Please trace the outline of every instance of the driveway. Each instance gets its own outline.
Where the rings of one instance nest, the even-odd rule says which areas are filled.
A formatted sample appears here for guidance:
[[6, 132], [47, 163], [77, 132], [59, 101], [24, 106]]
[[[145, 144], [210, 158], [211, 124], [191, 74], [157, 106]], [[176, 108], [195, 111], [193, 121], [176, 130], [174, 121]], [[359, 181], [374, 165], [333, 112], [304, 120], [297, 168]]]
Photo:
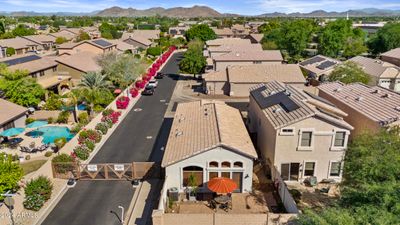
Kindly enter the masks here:
[[[171, 119], [164, 120], [164, 115], [176, 84], [178, 69], [178, 63], [182, 57], [182, 53], [175, 53], [165, 66], [162, 71], [172, 75], [159, 81], [159, 86], [153, 96], [142, 96], [134, 107], [92, 160], [91, 163], [124, 163], [144, 161], [152, 161], [159, 162], [162, 158], [162, 147], [165, 146], [172, 121]], [[121, 225], [119, 216], [121, 212], [117, 205], [120, 205], [127, 209], [135, 191], [130, 182], [124, 181], [78, 181], [77, 186], [67, 191], [67, 192], [42, 224], [46, 225]]]

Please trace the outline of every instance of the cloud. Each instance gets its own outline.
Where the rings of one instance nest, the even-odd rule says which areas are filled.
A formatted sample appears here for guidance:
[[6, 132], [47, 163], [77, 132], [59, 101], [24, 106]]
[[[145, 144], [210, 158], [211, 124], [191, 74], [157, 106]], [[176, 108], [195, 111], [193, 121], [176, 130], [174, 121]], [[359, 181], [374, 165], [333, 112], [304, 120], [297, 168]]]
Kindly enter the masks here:
[[115, 0], [101, 0], [92, 2], [92, 1], [65, 0], [49, 0], [45, 1], [31, 0], [0, 0], [0, 5], [5, 5], [12, 10], [27, 10], [31, 11], [33, 10], [38, 12], [59, 11], [65, 11], [65, 10], [78, 12], [82, 12], [95, 10], [102, 9], [112, 6], [118, 2]]

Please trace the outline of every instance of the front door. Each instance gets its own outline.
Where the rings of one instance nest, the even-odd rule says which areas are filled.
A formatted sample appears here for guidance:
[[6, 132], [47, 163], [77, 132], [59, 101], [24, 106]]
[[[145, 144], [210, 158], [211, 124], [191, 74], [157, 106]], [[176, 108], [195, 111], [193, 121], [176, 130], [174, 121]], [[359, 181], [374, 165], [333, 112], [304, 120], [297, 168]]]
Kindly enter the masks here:
[[283, 180], [288, 181], [298, 181], [299, 175], [299, 173], [300, 163], [283, 163], [285, 164], [281, 164], [281, 176]]

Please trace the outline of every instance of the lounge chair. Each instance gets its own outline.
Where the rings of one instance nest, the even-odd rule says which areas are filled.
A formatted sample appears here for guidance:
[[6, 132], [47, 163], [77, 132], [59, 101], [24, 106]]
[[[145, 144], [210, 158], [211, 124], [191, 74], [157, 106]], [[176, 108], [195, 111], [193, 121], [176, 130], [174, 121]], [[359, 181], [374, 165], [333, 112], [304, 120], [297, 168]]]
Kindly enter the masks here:
[[36, 149], [41, 152], [46, 150], [48, 147], [48, 146], [49, 145], [45, 144], [41, 146]]

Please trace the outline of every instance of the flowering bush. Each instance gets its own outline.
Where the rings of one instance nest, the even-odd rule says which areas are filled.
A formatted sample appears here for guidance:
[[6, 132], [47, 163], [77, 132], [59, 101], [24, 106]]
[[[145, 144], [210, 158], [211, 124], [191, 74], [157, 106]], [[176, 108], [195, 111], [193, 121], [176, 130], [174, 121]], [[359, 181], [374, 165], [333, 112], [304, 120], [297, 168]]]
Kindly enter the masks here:
[[79, 145], [74, 148], [74, 152], [77, 157], [82, 160], [85, 160], [89, 158], [90, 151], [89, 150], [86, 146], [82, 145]]
[[83, 144], [82, 146], [88, 147], [86, 148], [91, 152], [94, 150], [95, 146], [95, 145], [94, 141], [90, 140], [86, 140]]
[[113, 111], [114, 113], [114, 110], [109, 108], [110, 109], [108, 109], [103, 110], [102, 114], [104, 118], [104, 116], [109, 116]]
[[135, 82], [135, 87], [139, 89], [143, 89], [145, 86], [145, 82], [141, 81], [143, 80], [139, 80]]
[[119, 112], [113, 111], [112, 113], [107, 116], [102, 116], [104, 117], [100, 120], [103, 122], [106, 122], [109, 126], [110, 128], [111, 126], [109, 124], [111, 120], [111, 125], [117, 123], [119, 118], [121, 114], [121, 112]]
[[40, 176], [34, 179], [33, 179], [26, 184], [25, 191], [25, 198], [23, 204], [25, 208], [30, 210], [39, 211], [46, 201], [50, 199], [53, 188], [53, 186], [49, 178], [48, 178], [44, 176]]
[[91, 140], [95, 142], [96, 143], [100, 142], [101, 138], [101, 134], [97, 131], [96, 130], [88, 129], [89, 130], [84, 130], [79, 133], [78, 142], [81, 144], [85, 142], [87, 140]]
[[107, 133], [108, 129], [108, 125], [106, 123], [102, 122], [100, 123], [98, 123], [95, 127], [96, 130], [101, 132], [103, 135]]
[[131, 88], [130, 91], [131, 96], [133, 97], [137, 97], [139, 93], [139, 91], [135, 88]]
[[125, 96], [121, 96], [121, 97], [117, 99], [116, 104], [117, 108], [120, 109], [126, 109], [129, 104], [130, 100], [129, 98]]

